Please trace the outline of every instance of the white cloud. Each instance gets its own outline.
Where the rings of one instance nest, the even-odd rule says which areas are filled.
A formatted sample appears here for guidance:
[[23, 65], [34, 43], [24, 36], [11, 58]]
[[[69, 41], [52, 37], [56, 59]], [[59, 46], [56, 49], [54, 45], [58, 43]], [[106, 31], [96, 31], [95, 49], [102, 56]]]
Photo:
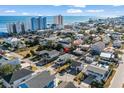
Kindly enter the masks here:
[[17, 11], [13, 10], [7, 10], [3, 12], [7, 13], [15, 13]]
[[62, 6], [60, 5], [52, 5], [55, 6]]
[[69, 9], [65, 12], [72, 14], [82, 13], [82, 10], [78, 9]]
[[31, 15], [29, 13], [25, 12], [23, 12], [22, 15], [26, 15], [24, 16], [29, 15]]
[[87, 6], [85, 5], [75, 5], [72, 7], [78, 7], [85, 8]]
[[100, 10], [86, 10], [86, 12], [93, 13], [105, 12], [104, 11], [103, 9], [98, 9]]
[[42, 14], [38, 14], [37, 16], [44, 16]]
[[115, 7], [121, 6], [123, 5], [112, 5]]

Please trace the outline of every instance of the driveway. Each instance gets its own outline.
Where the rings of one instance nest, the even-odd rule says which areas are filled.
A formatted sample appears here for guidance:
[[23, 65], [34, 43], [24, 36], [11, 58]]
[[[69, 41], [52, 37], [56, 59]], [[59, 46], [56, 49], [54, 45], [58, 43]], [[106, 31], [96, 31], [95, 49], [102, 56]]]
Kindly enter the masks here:
[[[123, 82], [124, 84], [124, 64], [123, 62], [123, 64], [120, 64], [116, 71], [115, 75], [112, 81], [111, 82], [110, 88], [122, 88]], [[124, 62], [124, 54], [122, 56], [122, 61]]]

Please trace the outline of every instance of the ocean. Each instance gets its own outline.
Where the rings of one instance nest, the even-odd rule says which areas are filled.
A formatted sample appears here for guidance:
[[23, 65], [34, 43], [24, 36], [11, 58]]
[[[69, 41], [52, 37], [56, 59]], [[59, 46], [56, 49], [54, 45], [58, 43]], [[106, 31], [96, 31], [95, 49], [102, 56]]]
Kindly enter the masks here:
[[[32, 16], [0, 16], [0, 32], [7, 32], [7, 27], [5, 26], [9, 23], [24, 22], [30, 22], [30, 20]], [[64, 16], [63, 20], [64, 18], [64, 24], [70, 24], [76, 22], [82, 22], [86, 21], [90, 18], [94, 19], [98, 19], [98, 17], [90, 16]], [[52, 24], [53, 22], [53, 16], [47, 16], [47, 24]]]

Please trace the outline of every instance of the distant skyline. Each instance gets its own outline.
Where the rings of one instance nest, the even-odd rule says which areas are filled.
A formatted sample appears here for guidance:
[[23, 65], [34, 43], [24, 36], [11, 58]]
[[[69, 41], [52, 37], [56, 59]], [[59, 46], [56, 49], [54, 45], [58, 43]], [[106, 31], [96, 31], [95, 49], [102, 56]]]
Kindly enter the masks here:
[[124, 6], [122, 5], [123, 6], [115, 5], [83, 5], [81, 6], [75, 5], [76, 6], [72, 5], [57, 5], [59, 6], [55, 5], [1, 5], [0, 8], [0, 16], [52, 16], [60, 14], [64, 16], [95, 16], [106, 17], [110, 17], [123, 16], [124, 14]]

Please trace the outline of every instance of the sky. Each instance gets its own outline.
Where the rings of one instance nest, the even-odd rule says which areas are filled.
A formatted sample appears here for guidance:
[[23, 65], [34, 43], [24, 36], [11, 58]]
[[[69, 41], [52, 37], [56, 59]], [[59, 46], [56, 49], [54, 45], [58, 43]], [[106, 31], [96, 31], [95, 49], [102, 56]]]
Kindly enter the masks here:
[[108, 17], [123, 16], [124, 14], [124, 6], [116, 5], [74, 5], [76, 6], [72, 5], [1, 5], [0, 8], [0, 16], [52, 16], [60, 14], [64, 16], [93, 16]]

